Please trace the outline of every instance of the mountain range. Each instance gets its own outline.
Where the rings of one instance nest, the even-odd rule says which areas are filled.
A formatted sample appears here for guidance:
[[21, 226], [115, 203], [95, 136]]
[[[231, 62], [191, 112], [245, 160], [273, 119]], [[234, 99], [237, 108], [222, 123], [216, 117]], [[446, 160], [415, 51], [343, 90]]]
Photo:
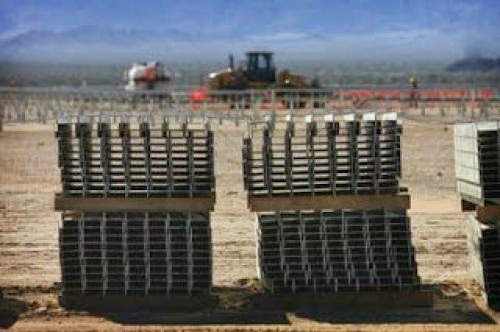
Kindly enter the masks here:
[[466, 71], [477, 72], [500, 72], [500, 58], [493, 58], [473, 57], [462, 59], [450, 64], [446, 69], [451, 72], [462, 72]]
[[68, 61], [89, 62], [107, 60], [111, 59], [121, 61], [128, 61], [139, 56], [166, 54], [173, 43], [195, 43], [200, 41], [201, 36], [175, 29], [171, 29], [164, 31], [142, 30], [128, 30], [116, 29], [94, 26], [83, 26], [72, 29], [58, 32], [46, 30], [31, 30], [8, 39], [0, 40], [0, 60], [15, 60], [64, 62]]
[[229, 30], [216, 32], [199, 29], [194, 30], [172, 29], [157, 30], [112, 28], [104, 26], [84, 25], [72, 29], [56, 31], [50, 30], [30, 30], [11, 37], [0, 39], [0, 61], [67, 63], [123, 63], [158, 59], [162, 61], [181, 61], [195, 63], [202, 63], [225, 60], [228, 53], [235, 52], [237, 56], [248, 49], [264, 49], [278, 52], [277, 60], [340, 61], [442, 61], [449, 62], [461, 58], [463, 54], [459, 36], [438, 30], [428, 29], [407, 30], [397, 29], [374, 33], [369, 32], [329, 33], [325, 31], [302, 31], [278, 30], [270, 32], [241, 32]]
[[227, 53], [237, 50], [245, 50], [259, 48], [279, 50], [292, 54], [295, 47], [298, 53], [304, 50], [296, 47], [300, 44], [309, 43], [319, 44], [324, 43], [323, 37], [317, 34], [286, 32], [278, 32], [273, 34], [251, 35], [239, 35], [235, 33], [195, 33], [178, 29], [155, 30], [121, 29], [88, 25], [58, 32], [47, 30], [30, 30], [13, 37], [0, 40], [0, 61], [27, 61], [72, 63], [115, 62], [127, 62], [146, 59], [160, 59], [168, 61], [212, 61], [226, 57]]

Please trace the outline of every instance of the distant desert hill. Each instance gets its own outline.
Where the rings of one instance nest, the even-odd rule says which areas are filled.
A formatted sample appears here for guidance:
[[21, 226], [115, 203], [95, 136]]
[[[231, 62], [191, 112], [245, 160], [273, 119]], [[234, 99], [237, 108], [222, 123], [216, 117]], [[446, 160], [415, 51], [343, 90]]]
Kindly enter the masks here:
[[452, 72], [471, 71], [478, 71], [485, 72], [496, 71], [500, 71], [500, 58], [467, 58], [455, 62], [448, 66], [447, 70]]

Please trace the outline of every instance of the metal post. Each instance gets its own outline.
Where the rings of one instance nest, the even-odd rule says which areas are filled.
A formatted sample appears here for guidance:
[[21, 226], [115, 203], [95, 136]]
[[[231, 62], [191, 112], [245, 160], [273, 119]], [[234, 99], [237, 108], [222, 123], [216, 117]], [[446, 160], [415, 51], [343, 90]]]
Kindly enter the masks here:
[[306, 125], [306, 152], [308, 167], [308, 172], [309, 190], [314, 197], [315, 189], [315, 161], [314, 138], [317, 132], [316, 123], [313, 119], [312, 115], [308, 115], [305, 119]]
[[58, 165], [60, 169], [60, 174], [62, 186], [63, 194], [69, 194], [69, 190], [72, 186], [70, 185], [71, 179], [67, 177], [71, 174], [70, 169], [71, 163], [67, 162], [71, 159], [70, 158], [73, 151], [71, 142], [72, 140], [72, 131], [70, 125], [64, 117], [58, 120], [57, 126], [58, 128], [56, 134], [58, 141]]
[[131, 159], [130, 156], [131, 152], [130, 145], [130, 128], [128, 122], [122, 122], [119, 124], [119, 128], [122, 146], [122, 163], [124, 175], [125, 188], [124, 193], [127, 198], [131, 189], [131, 175], [130, 168], [131, 164], [130, 163]]
[[325, 124], [327, 133], [328, 141], [328, 159], [329, 175], [329, 179], [331, 192], [334, 196], [337, 190], [336, 186], [337, 182], [337, 150], [336, 146], [337, 142], [337, 136], [339, 132], [339, 126], [338, 122], [335, 122], [333, 115], [329, 116], [325, 116]]
[[287, 188], [289, 191], [289, 195], [293, 195], [294, 190], [293, 181], [293, 166], [292, 143], [292, 138], [294, 135], [294, 123], [291, 115], [286, 115], [286, 127], [287, 125], [286, 132], [284, 138], [284, 148], [285, 156], [284, 154], [285, 162], [285, 171]]
[[153, 188], [152, 185], [151, 162], [151, 136], [150, 127], [148, 122], [142, 122], [140, 125], [140, 133], [143, 138], [144, 154], [144, 165], [146, 188], [146, 196], [149, 197], [151, 196]]
[[165, 140], [166, 158], [167, 158], [166, 167], [167, 192], [168, 198], [172, 196], [174, 189], [173, 165], [173, 155], [172, 138], [172, 134], [167, 120], [165, 120], [162, 125], [162, 134]]
[[186, 226], [187, 249], [187, 255], [188, 277], [188, 294], [191, 295], [193, 288], [193, 246], [192, 221], [192, 213], [187, 211]]
[[128, 228], [128, 213], [126, 212], [121, 215], [123, 215], [122, 224], [122, 248], [123, 256], [122, 256], [124, 267], [124, 295], [127, 295], [129, 288], [129, 272], [130, 264], [129, 266], [130, 259], [129, 261], [128, 238], [129, 231]]
[[111, 148], [110, 141], [111, 131], [108, 117], [107, 119], [101, 119], [98, 125], [98, 134], [100, 138], [100, 160], [102, 169], [103, 181], [103, 191], [105, 197], [110, 193], [111, 186]]
[[264, 182], [264, 187], [269, 195], [267, 196], [272, 196], [273, 187], [272, 176], [272, 158], [273, 160], [271, 144], [272, 146], [272, 140], [270, 130], [269, 128], [265, 128], [263, 134], [263, 142], [262, 149], [263, 157], [262, 155], [263, 160]]
[[145, 219], [143, 223], [143, 230], [144, 234], [143, 235], [144, 241], [143, 246], [144, 250], [145, 276], [145, 295], [148, 295], [151, 287], [151, 277], [150, 254], [150, 223], [149, 212], [145, 211]]
[[82, 195], [87, 196], [92, 187], [91, 182], [92, 184], [91, 171], [92, 165], [91, 161], [92, 157], [92, 152], [91, 135], [92, 125], [88, 122], [88, 118], [82, 116], [79, 118], [79, 122], [76, 125], [76, 133], [78, 138], [80, 170], [81, 172], [81, 177]]
[[100, 230], [101, 260], [103, 277], [102, 284], [102, 296], [106, 295], [107, 290], [109, 286], [108, 287], [109, 282], [108, 277], [108, 262], [106, 258], [107, 256], [106, 249], [107, 245], [106, 232], [107, 220], [105, 212], [101, 212], [101, 217]]
[[188, 165], [187, 168], [187, 181], [189, 193], [189, 197], [193, 197], [196, 184], [195, 176], [194, 153], [194, 145], [193, 132], [194, 131], [190, 130], [187, 133], [187, 137], [186, 141], [187, 147], [186, 146], [187, 152]]

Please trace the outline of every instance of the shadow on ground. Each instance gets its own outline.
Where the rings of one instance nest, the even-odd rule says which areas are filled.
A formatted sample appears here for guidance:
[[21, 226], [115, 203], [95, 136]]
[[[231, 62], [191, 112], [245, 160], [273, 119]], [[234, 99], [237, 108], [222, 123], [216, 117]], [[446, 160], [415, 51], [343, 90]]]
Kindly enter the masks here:
[[406, 305], [386, 307], [381, 305], [369, 307], [357, 306], [350, 307], [340, 306], [308, 306], [299, 308], [293, 312], [297, 318], [332, 324], [364, 324], [368, 323], [373, 324], [403, 323], [422, 324], [497, 324], [494, 320], [477, 306], [474, 301], [464, 293], [450, 295], [442, 293], [438, 289], [434, 289], [433, 294], [433, 306], [404, 306]]
[[337, 324], [417, 323], [422, 324], [442, 323], [467, 324], [495, 324], [494, 320], [481, 310], [464, 291], [452, 294], [443, 292], [440, 284], [426, 287], [427, 292], [432, 292], [433, 305], [411, 304], [402, 299], [401, 303], [377, 304], [380, 293], [369, 294], [375, 298], [369, 306], [351, 302], [337, 303], [333, 298], [335, 294], [319, 297], [305, 294], [280, 296], [265, 293], [255, 286], [215, 287], [210, 296], [196, 296], [192, 298], [180, 298], [166, 301], [163, 297], [161, 305], [147, 308], [134, 301], [129, 307], [122, 302], [119, 309], [111, 310], [105, 303], [98, 309], [87, 306], [84, 310], [93, 315], [99, 316], [121, 324], [135, 324], [139, 325], [156, 324], [207, 325], [290, 324], [292, 319]]
[[6, 297], [4, 297], [0, 289], [0, 329], [7, 329], [13, 325], [18, 319], [20, 314], [25, 313], [28, 309], [28, 303], [18, 299]]

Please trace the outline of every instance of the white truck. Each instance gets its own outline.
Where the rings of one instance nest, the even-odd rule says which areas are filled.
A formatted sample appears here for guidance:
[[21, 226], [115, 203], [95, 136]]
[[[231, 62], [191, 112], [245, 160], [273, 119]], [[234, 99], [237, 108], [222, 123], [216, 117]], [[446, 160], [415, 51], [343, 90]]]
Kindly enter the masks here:
[[156, 61], [145, 63], [133, 63], [131, 68], [125, 72], [125, 78], [127, 82], [125, 89], [129, 91], [146, 91], [151, 90], [168, 93], [168, 83], [171, 79], [171, 74], [164, 66], [164, 65]]

